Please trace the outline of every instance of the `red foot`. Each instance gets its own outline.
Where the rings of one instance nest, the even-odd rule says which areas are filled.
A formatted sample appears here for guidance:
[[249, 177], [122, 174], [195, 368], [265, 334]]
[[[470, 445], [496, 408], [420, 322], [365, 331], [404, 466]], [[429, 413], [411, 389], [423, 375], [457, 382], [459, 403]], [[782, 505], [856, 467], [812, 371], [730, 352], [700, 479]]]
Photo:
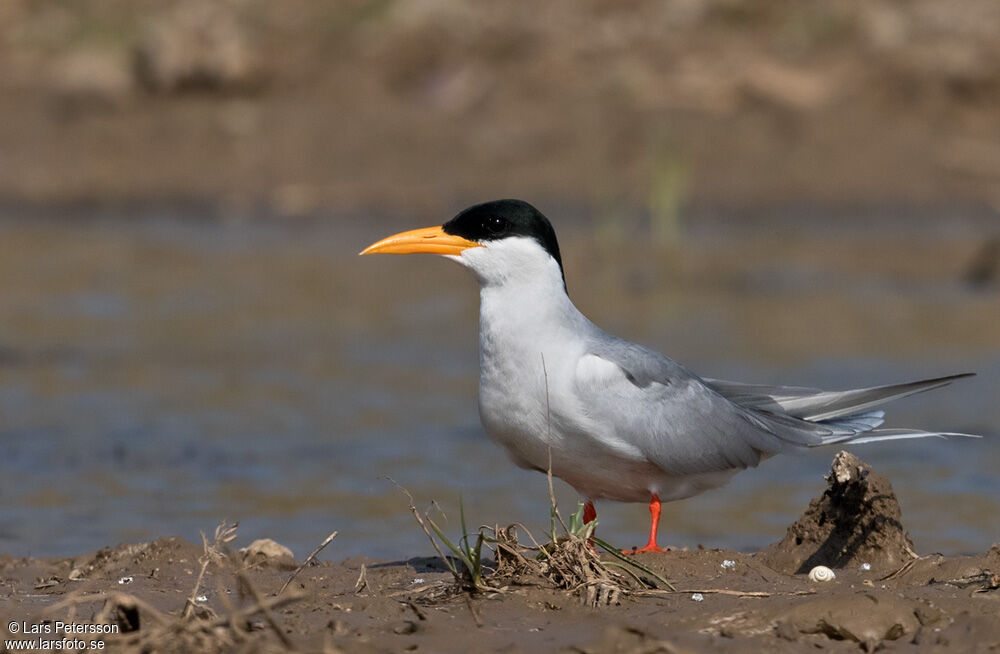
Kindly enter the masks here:
[[634, 548], [630, 550], [622, 550], [622, 554], [630, 555], [642, 553], [647, 553], [651, 552], [664, 553], [668, 551], [653, 543], [645, 546], [641, 548]]
[[652, 494], [649, 503], [649, 507], [651, 518], [651, 522], [649, 538], [646, 546], [639, 548], [634, 548], [631, 550], [623, 550], [623, 554], [632, 554], [654, 552], [662, 553], [667, 551], [658, 546], [656, 540], [657, 533], [661, 512], [661, 503], [659, 498], [656, 494]]

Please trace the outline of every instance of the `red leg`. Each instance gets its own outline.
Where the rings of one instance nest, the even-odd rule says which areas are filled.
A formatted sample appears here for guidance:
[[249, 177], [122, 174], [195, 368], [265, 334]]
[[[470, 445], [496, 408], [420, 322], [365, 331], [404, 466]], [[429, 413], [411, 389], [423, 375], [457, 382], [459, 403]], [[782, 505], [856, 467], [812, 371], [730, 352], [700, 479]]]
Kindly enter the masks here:
[[627, 554], [650, 552], [666, 552], [657, 545], [657, 533], [661, 512], [661, 503], [658, 495], [652, 493], [649, 504], [649, 509], [651, 518], [651, 522], [649, 538], [646, 546], [636, 549], [623, 551]]
[[[588, 500], [584, 506], [583, 519], [584, 526], [596, 521], [596, 510], [592, 501]], [[588, 544], [592, 551], [596, 551], [596, 548], [592, 540], [588, 540]]]

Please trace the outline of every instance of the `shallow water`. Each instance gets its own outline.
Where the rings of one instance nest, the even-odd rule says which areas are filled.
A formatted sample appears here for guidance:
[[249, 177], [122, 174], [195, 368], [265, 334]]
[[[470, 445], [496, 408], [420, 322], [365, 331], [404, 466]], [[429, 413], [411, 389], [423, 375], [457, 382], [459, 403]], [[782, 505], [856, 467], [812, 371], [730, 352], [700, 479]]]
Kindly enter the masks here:
[[[476, 288], [463, 270], [433, 257], [356, 257], [357, 250], [380, 236], [417, 225], [402, 219], [329, 216], [298, 224], [226, 222], [185, 215], [96, 216], [85, 211], [59, 219], [26, 219], [9, 210], [0, 233], [0, 552], [39, 556], [75, 554], [116, 543], [176, 534], [195, 540], [224, 518], [241, 521], [241, 541], [271, 536], [303, 556], [335, 528], [341, 534], [325, 555], [401, 558], [430, 550], [389, 477], [411, 490], [422, 507], [437, 499], [456, 534], [459, 496], [470, 522], [521, 523], [540, 533], [548, 524], [545, 476], [516, 469], [480, 431], [476, 407]], [[892, 406], [889, 424], [985, 434], [988, 439], [908, 441], [852, 448], [892, 480], [919, 551], [979, 552], [1000, 539], [1000, 404], [1000, 290], [965, 288], [959, 276], [989, 224], [975, 220], [928, 224], [902, 233], [900, 224], [792, 216], [781, 222], [703, 220], [678, 244], [634, 246], [596, 221], [560, 222], [570, 292], [583, 311], [607, 330], [665, 351], [705, 376], [840, 388], [973, 370], [981, 376]], [[834, 449], [774, 458], [715, 492], [664, 507], [663, 542], [746, 549], [776, 541], [822, 486]], [[601, 533], [620, 545], [641, 543], [646, 525], [646, 507], [605, 503], [598, 506]], [[573, 490], [561, 485], [557, 492], [564, 514], [576, 506]]]

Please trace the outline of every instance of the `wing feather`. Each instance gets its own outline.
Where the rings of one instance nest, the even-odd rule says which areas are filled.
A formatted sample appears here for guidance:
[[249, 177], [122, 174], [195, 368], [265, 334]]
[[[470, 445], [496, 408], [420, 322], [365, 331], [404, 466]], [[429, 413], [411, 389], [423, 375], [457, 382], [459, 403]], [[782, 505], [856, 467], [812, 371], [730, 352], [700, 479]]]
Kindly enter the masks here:
[[915, 394], [945, 386], [958, 379], [973, 376], [973, 372], [898, 384], [843, 391], [827, 391], [796, 387], [752, 385], [722, 380], [704, 379], [706, 384], [735, 403], [752, 408], [771, 410], [777, 409], [790, 415], [814, 422], [823, 421], [866, 412], [879, 405]]
[[885, 412], [871, 408], [889, 401], [945, 385], [968, 374], [879, 387], [836, 392], [802, 387], [752, 385], [718, 380], [703, 380], [682, 365], [655, 351], [614, 337], [595, 339], [577, 369], [576, 389], [591, 418], [615, 438], [639, 449], [648, 459], [666, 471], [678, 475], [745, 468], [757, 465], [762, 458], [790, 449], [840, 443], [864, 443], [882, 440], [950, 435], [961, 435], [900, 429], [880, 430]]

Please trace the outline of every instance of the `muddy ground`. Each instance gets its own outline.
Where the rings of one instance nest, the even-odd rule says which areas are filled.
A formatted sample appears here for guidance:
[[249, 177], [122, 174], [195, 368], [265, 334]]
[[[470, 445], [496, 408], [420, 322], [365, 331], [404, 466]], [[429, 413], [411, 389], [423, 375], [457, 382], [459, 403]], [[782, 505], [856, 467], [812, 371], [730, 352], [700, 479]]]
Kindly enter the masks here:
[[1000, 93], [1000, 8], [991, 0], [844, 0], [806, 4], [775, 0], [592, 1], [547, 3], [544, 11], [526, 1], [473, 6], [453, 0], [412, 3], [381, 0], [264, 2], [257, 0], [205, 3], [198, 0], [10, 0], [0, 10], [0, 200], [38, 204], [204, 199], [241, 218], [261, 206], [282, 216], [364, 207], [439, 214], [475, 200], [508, 195], [597, 207], [636, 206], [667, 214], [690, 203], [729, 206], [769, 206], [806, 201], [823, 204], [1000, 205], [1000, 121], [996, 108]]
[[[747, 651], [796, 652], [814, 648], [833, 651], [993, 651], [1000, 646], [1000, 544], [981, 556], [948, 556], [913, 553], [889, 482], [848, 453], [835, 456], [827, 487], [779, 542], [755, 554], [709, 549], [638, 555], [635, 559], [648, 570], [599, 565], [584, 540], [569, 538], [551, 556], [565, 556], [563, 568], [538, 564], [538, 551], [522, 549], [507, 538], [477, 591], [461, 588], [439, 557], [420, 557], [386, 563], [360, 558], [300, 565], [269, 543], [242, 553], [229, 547], [236, 533], [220, 528], [203, 546], [170, 537], [65, 559], [0, 559], [3, 624], [21, 631], [63, 623], [118, 625], [119, 634], [104, 637], [105, 648], [116, 651], [537, 651], [630, 652]], [[812, 581], [806, 571], [823, 562], [835, 568], [835, 580]], [[606, 552], [601, 561], [621, 563]]]

